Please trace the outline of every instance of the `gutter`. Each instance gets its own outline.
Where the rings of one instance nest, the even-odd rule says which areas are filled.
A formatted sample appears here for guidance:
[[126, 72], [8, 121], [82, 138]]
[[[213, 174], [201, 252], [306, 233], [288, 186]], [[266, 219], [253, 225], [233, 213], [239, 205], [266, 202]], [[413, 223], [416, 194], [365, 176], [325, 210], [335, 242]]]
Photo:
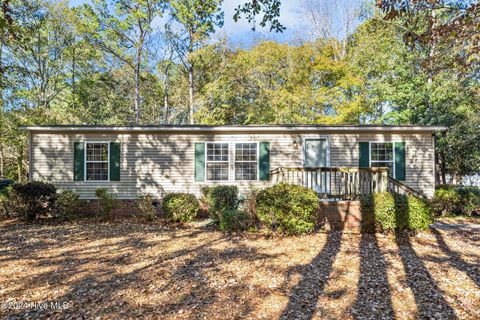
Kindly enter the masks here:
[[442, 126], [190, 126], [174, 126], [160, 127], [150, 126], [142, 127], [112, 126], [23, 126], [18, 129], [33, 132], [161, 132], [248, 132], [252, 133], [259, 132], [322, 132], [326, 131], [335, 132], [409, 132], [413, 133], [418, 132], [439, 132], [446, 131], [447, 128]]

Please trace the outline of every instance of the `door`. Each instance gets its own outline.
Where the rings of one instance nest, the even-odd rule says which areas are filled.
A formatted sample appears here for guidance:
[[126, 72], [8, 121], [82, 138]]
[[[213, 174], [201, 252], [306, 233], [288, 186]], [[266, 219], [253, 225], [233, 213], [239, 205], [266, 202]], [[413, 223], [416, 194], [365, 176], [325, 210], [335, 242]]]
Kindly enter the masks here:
[[[317, 138], [319, 139], [305, 139], [304, 146], [304, 168], [314, 168], [327, 167], [327, 141], [324, 137], [323, 139]], [[321, 172], [313, 170], [306, 170], [304, 180], [305, 186], [311, 188], [319, 193], [329, 193], [330, 177], [330, 173], [325, 172]]]

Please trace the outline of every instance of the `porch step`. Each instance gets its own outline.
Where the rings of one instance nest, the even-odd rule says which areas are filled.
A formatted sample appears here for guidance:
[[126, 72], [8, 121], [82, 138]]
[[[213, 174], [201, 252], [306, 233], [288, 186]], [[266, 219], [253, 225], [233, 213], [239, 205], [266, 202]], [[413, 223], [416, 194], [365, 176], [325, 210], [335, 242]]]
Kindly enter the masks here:
[[329, 228], [333, 230], [344, 229], [359, 231], [364, 227], [369, 227], [368, 223], [362, 219], [361, 206], [360, 201], [356, 200], [352, 200], [350, 201], [320, 201], [318, 210], [319, 218], [319, 223], [328, 225]]

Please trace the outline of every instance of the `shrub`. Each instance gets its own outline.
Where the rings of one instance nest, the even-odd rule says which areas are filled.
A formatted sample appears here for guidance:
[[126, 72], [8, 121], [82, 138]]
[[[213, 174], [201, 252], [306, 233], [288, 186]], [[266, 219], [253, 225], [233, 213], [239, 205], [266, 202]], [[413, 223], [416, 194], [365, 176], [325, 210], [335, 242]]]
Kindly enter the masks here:
[[318, 207], [318, 197], [315, 191], [301, 186], [281, 183], [265, 189], [258, 192], [256, 199], [256, 214], [260, 221], [268, 227], [274, 229], [278, 228], [283, 231], [289, 234], [298, 234], [307, 233], [313, 231], [315, 226], [316, 214]]
[[11, 186], [7, 186], [0, 189], [0, 216], [5, 216], [7, 217], [11, 215], [10, 202], [10, 196], [12, 191], [12, 187]]
[[147, 194], [138, 198], [137, 203], [137, 207], [142, 216], [143, 216], [149, 221], [153, 221], [155, 217], [156, 213], [156, 209], [154, 205], [153, 204], [153, 195], [151, 194]]
[[116, 204], [116, 199], [113, 194], [110, 194], [106, 188], [97, 188], [95, 193], [99, 201], [99, 209], [98, 214], [102, 219], [106, 220], [111, 218], [113, 209], [116, 207], [117, 203]]
[[219, 226], [220, 230], [227, 232], [238, 231], [242, 231], [247, 229], [247, 224], [248, 218], [247, 214], [243, 211], [239, 210], [225, 210], [220, 214], [219, 221]]
[[209, 213], [212, 218], [216, 220], [220, 220], [220, 216], [223, 211], [228, 210], [236, 210], [238, 207], [238, 186], [221, 185], [217, 185], [212, 187], [203, 187], [202, 190], [203, 198], [208, 208]]
[[18, 183], [12, 185], [12, 191], [9, 196], [10, 205], [12, 212], [30, 221], [34, 220], [39, 214], [50, 211], [54, 204], [56, 193], [56, 189], [52, 184], [36, 181], [32, 181], [22, 184]]
[[444, 185], [437, 188], [432, 204], [434, 210], [436, 215], [472, 215], [475, 211], [480, 210], [480, 187], [456, 186]]
[[361, 205], [362, 215], [367, 223], [382, 231], [407, 230], [425, 230], [433, 220], [432, 217], [432, 211], [427, 201], [410, 195], [402, 195], [385, 192], [386, 193], [378, 193], [371, 195], [366, 195], [361, 198]]
[[162, 202], [162, 208], [168, 219], [173, 222], [185, 222], [192, 221], [196, 216], [199, 210], [199, 202], [193, 194], [185, 193], [170, 193], [165, 196]]
[[14, 181], [10, 179], [0, 179], [0, 193], [5, 189], [10, 186], [14, 184]]
[[81, 204], [81, 200], [79, 198], [79, 194], [72, 190], [62, 190], [56, 195], [55, 205], [55, 209], [57, 217], [62, 220], [71, 220], [74, 216], [77, 209]]

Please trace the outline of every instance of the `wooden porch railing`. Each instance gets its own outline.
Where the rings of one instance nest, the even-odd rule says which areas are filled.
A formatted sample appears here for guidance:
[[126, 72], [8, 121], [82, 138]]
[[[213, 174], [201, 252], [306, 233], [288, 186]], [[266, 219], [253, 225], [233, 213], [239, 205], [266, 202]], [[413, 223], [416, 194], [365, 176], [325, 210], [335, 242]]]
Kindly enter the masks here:
[[323, 167], [312, 168], [296, 167], [279, 167], [271, 170], [272, 182], [277, 183], [283, 182], [291, 184], [302, 185], [314, 190], [318, 193], [320, 198], [337, 199], [354, 199], [363, 194], [368, 194], [387, 191], [387, 182], [388, 168], [371, 168]]
[[410, 187], [395, 179], [391, 177], [388, 177], [388, 180], [387, 189], [389, 192], [401, 194], [409, 194], [415, 196], [419, 198], [427, 199], [427, 198], [424, 194], [417, 191]]

